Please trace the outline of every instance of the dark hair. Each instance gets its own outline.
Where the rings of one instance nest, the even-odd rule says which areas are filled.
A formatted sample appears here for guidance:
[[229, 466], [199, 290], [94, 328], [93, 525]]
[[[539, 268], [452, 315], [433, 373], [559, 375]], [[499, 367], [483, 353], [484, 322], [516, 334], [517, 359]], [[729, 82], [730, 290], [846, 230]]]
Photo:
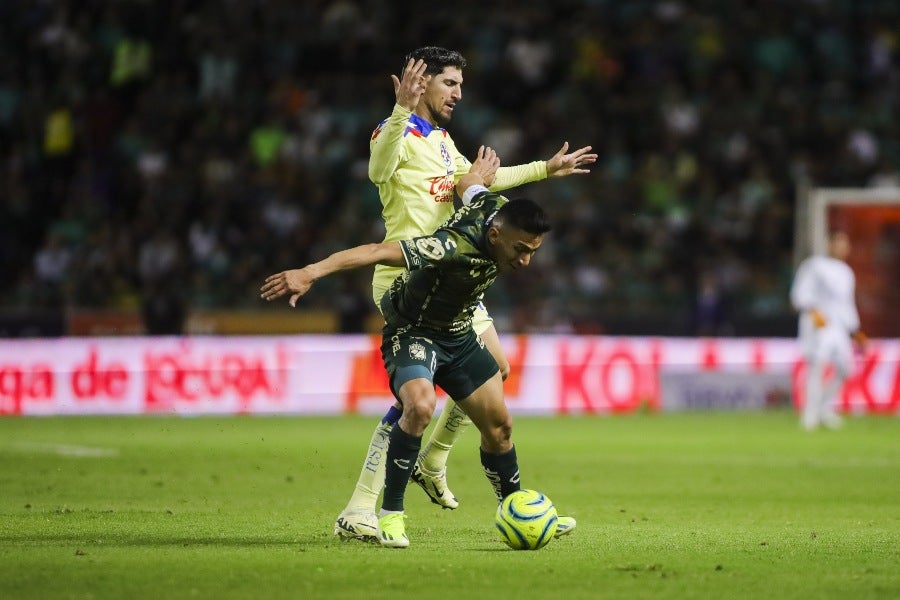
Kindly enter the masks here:
[[441, 47], [429, 46], [416, 49], [409, 53], [405, 56], [402, 70], [405, 70], [406, 66], [410, 59], [422, 59], [427, 64], [425, 75], [436, 75], [442, 72], [448, 66], [454, 66], [461, 70], [466, 67], [466, 60], [458, 51], [446, 49]]
[[499, 226], [507, 224], [534, 235], [543, 234], [551, 230], [549, 218], [545, 211], [534, 201], [524, 198], [518, 198], [509, 201], [500, 208], [494, 217], [493, 224]]

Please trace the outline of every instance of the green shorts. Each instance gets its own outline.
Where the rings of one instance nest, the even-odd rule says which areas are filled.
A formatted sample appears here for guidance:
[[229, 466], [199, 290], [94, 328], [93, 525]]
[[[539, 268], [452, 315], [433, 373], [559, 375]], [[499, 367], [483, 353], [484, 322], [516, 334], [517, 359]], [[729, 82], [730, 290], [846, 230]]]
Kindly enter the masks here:
[[398, 391], [403, 384], [413, 379], [424, 378], [439, 386], [455, 400], [464, 400], [499, 371], [499, 366], [479, 336], [472, 329], [461, 335], [443, 338], [422, 336], [413, 328], [405, 327], [398, 330], [385, 330], [381, 348], [383, 360], [388, 373], [392, 392], [399, 399]]

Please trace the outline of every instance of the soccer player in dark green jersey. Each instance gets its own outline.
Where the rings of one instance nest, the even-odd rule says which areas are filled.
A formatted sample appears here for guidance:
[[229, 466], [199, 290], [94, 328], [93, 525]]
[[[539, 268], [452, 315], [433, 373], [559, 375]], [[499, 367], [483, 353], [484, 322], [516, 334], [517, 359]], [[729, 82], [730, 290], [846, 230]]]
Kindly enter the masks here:
[[[486, 189], [500, 164], [494, 150], [482, 147], [468, 174], [459, 179], [456, 189], [464, 204], [433, 234], [400, 241], [367, 244], [338, 252], [315, 264], [270, 275], [261, 288], [261, 297], [269, 301], [289, 294], [291, 307], [320, 278], [336, 272], [376, 264], [406, 268], [380, 300], [385, 320], [381, 350], [393, 392], [402, 405], [402, 415], [390, 434], [384, 493], [379, 521], [379, 539], [383, 546], [404, 548], [410, 544], [405, 532], [404, 493], [427, 427], [436, 407], [435, 385], [440, 385], [465, 411], [481, 433], [481, 462], [499, 501], [520, 487], [519, 468], [511, 437], [512, 423], [503, 395], [502, 379], [498, 364], [472, 327], [472, 316], [487, 289], [500, 273], [527, 266], [550, 226], [545, 211], [528, 199], [509, 200]], [[560, 527], [566, 534], [575, 527], [574, 519], [560, 516]]]

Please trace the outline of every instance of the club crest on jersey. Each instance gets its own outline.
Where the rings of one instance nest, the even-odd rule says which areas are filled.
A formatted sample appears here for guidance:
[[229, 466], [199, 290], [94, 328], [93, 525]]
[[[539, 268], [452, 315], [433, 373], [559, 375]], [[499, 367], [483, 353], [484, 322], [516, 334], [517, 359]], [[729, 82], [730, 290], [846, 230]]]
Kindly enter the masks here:
[[452, 164], [452, 159], [449, 151], [444, 141], [440, 142], [440, 153], [445, 165], [449, 168]]
[[409, 354], [412, 359], [424, 361], [426, 357], [425, 347], [417, 342], [415, 342], [409, 346]]

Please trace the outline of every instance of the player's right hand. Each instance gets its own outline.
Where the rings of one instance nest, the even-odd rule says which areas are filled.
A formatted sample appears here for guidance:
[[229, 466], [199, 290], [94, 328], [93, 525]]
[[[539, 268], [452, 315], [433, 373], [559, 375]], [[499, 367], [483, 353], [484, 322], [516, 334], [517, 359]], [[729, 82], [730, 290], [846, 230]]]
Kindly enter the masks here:
[[393, 82], [395, 91], [396, 103], [411, 111], [415, 110], [420, 98], [424, 94], [429, 77], [425, 75], [427, 66], [422, 59], [415, 60], [411, 58], [408, 62], [400, 78], [392, 74], [391, 78]]
[[470, 166], [470, 173], [475, 172], [481, 174], [485, 186], [489, 187], [493, 182], [500, 164], [500, 159], [493, 148], [482, 145], [479, 148], [476, 159]]
[[297, 300], [309, 290], [314, 280], [306, 268], [283, 271], [267, 277], [264, 284], [261, 288], [261, 297], [269, 302], [290, 293], [289, 305], [295, 308]]
[[810, 315], [813, 325], [817, 328], [821, 328], [826, 326], [827, 320], [823, 314], [817, 309], [813, 309], [810, 311]]

